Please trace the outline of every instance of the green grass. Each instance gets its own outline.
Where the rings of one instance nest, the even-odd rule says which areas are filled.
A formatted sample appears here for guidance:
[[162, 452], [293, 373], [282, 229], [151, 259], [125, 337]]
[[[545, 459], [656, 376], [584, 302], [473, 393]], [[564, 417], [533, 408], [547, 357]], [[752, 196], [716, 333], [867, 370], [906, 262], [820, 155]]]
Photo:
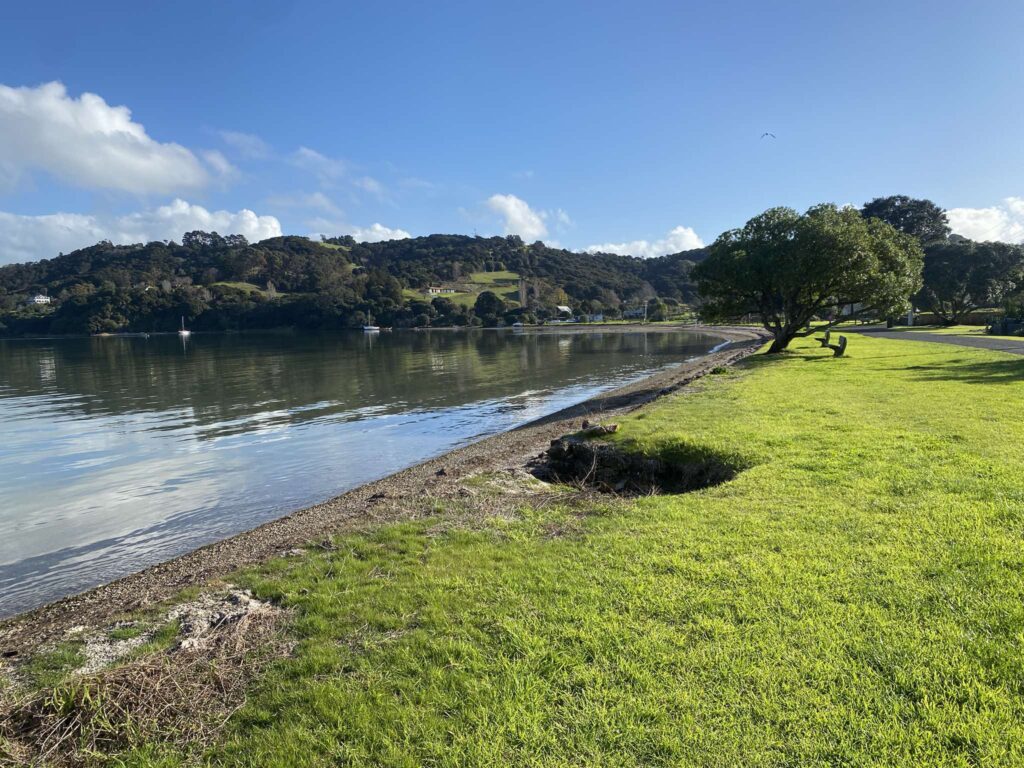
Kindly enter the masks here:
[[[478, 297], [483, 291], [488, 290], [496, 293], [511, 307], [519, 307], [518, 296], [518, 287], [508, 290], [509, 286], [518, 282], [519, 278], [518, 273], [507, 271], [497, 271], [493, 272], [476, 272], [471, 274], [467, 282], [473, 286], [476, 290], [460, 292], [453, 294], [438, 294], [458, 305], [468, 307], [474, 306]], [[417, 290], [407, 288], [402, 291], [405, 300], [431, 301], [435, 296]]]
[[499, 283], [516, 283], [521, 278], [518, 273], [510, 271], [492, 271], [490, 272], [475, 272], [470, 275], [470, 282], [481, 285], [489, 286]]
[[898, 326], [889, 330], [928, 333], [944, 335], [985, 335], [985, 326], [972, 325], [939, 326], [933, 325], [931, 326]]
[[[267, 296], [269, 292], [259, 286], [251, 283], [239, 281], [220, 281], [210, 284], [211, 286], [220, 286], [232, 288], [250, 293], [260, 293]], [[290, 295], [282, 291], [275, 291], [275, 297], [284, 297]]]
[[59, 643], [54, 647], [33, 655], [19, 670], [21, 676], [32, 688], [47, 688], [57, 685], [66, 678], [69, 672], [81, 666], [84, 661], [84, 657], [82, 653], [83, 642], [70, 640]]
[[895, 327], [888, 330], [921, 333], [929, 333], [939, 335], [947, 335], [981, 337], [996, 339], [1022, 341], [1024, 337], [1014, 336], [990, 335], [986, 333], [986, 326], [976, 325], [957, 325], [955, 326], [915, 326], [911, 327], [903, 326]]
[[[295, 653], [260, 682], [208, 758], [210, 765], [309, 766], [529, 765], [534, 766], [1007, 766], [1024, 764], [1024, 485], [1023, 359], [994, 352], [854, 335], [846, 358], [835, 358], [807, 338], [786, 355], [758, 358], [625, 418], [614, 440], [660, 456], [712, 453], [735, 456], [748, 468], [730, 482], [698, 493], [596, 503], [582, 509], [557, 504], [469, 529], [432, 520], [394, 525], [337, 539], [337, 549], [272, 562], [245, 578], [258, 594], [294, 608]], [[157, 764], [139, 754], [126, 764]]]

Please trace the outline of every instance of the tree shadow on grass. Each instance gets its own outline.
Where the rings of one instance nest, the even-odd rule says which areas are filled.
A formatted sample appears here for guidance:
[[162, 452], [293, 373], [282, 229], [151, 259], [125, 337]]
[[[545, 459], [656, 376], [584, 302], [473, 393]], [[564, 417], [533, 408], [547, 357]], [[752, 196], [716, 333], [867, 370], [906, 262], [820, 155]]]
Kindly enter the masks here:
[[965, 383], [992, 384], [1006, 384], [1024, 381], [1024, 359], [971, 362], [956, 364], [951, 361], [946, 361], [940, 364], [907, 366], [905, 370], [910, 372], [920, 379], [935, 381], [957, 381]]

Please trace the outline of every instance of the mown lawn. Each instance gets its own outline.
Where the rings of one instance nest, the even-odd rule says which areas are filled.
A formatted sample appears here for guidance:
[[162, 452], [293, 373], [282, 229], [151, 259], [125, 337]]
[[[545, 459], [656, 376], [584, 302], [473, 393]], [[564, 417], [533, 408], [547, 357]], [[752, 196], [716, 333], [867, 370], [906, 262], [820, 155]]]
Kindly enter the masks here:
[[986, 333], [986, 326], [975, 325], [934, 326], [899, 326], [888, 330], [921, 333], [929, 333], [941, 335], [976, 336], [994, 339], [1022, 341], [1024, 337], [1014, 336], [990, 335]]
[[[247, 579], [257, 593], [294, 607], [298, 647], [253, 693], [208, 758], [212, 765], [281, 766], [385, 765], [676, 766], [1007, 766], [1024, 764], [1024, 451], [1024, 359], [992, 352], [853, 335], [847, 359], [835, 359], [806, 339], [787, 355], [752, 359], [741, 370], [707, 378], [696, 392], [675, 394], [625, 420], [616, 441], [665, 456], [693, 446], [739, 457], [751, 467], [725, 485], [690, 494], [604, 502], [583, 509], [552, 506], [468, 528], [431, 520], [340, 538], [336, 550], [273, 562]], [[148, 764], [140, 752], [129, 764]]]

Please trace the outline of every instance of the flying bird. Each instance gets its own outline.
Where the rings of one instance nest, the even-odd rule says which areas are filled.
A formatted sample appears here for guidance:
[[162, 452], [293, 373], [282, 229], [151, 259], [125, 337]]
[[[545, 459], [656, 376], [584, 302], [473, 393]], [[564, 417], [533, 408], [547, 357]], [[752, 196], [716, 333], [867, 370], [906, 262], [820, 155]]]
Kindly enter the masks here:
[[761, 139], [763, 139], [767, 137], [776, 138], [775, 134], [770, 132], [765, 132], [761, 135]]

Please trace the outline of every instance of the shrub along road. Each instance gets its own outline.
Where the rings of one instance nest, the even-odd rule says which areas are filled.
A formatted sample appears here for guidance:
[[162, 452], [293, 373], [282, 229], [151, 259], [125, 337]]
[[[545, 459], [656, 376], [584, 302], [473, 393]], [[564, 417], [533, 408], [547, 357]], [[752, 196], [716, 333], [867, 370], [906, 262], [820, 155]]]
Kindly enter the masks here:
[[[440, 508], [431, 517], [337, 537], [333, 545], [253, 569], [236, 581], [292, 611], [295, 651], [264, 674], [206, 757], [212, 765], [309, 766], [339, 765], [802, 765], [1009, 766], [1024, 763], [1024, 454], [1010, 448], [1024, 440], [1019, 404], [1024, 393], [1024, 360], [1005, 354], [855, 335], [844, 359], [803, 338], [786, 354], [755, 357], [624, 418], [612, 442], [671, 462], [681, 456], [723, 455], [745, 469], [728, 482], [698, 492], [627, 499], [547, 492], [542, 503], [509, 494], [503, 514], [468, 524]], [[125, 757], [128, 765], [184, 765], [176, 749], [151, 742]], [[500, 492], [484, 476], [474, 493]]]

